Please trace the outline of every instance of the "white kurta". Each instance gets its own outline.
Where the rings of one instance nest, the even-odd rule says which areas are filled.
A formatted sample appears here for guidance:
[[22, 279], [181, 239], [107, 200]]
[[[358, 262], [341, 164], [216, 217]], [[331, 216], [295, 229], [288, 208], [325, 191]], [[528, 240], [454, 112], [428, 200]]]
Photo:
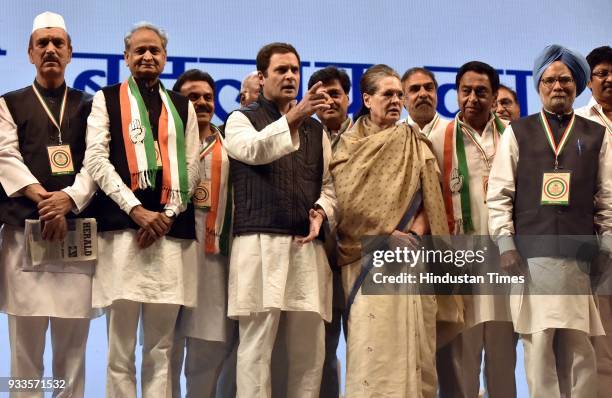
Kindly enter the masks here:
[[[528, 334], [540, 331], [544, 328], [570, 328], [583, 331], [591, 335], [602, 335], [603, 329], [592, 295], [566, 295], [562, 296], [550, 295], [527, 296], [522, 294], [511, 298], [512, 319], [516, 330], [521, 333]], [[516, 249], [512, 235], [514, 235], [513, 209], [516, 190], [516, 171], [520, 154], [516, 138], [511, 125], [505, 131], [499, 144], [497, 153], [490, 176], [487, 200], [489, 211], [489, 227], [492, 237], [497, 240], [501, 252]], [[610, 148], [610, 140], [604, 139], [600, 150], [597, 180], [598, 189], [594, 197], [595, 205], [594, 223], [601, 235], [609, 237], [612, 233], [612, 152]], [[571, 286], [584, 282], [577, 274], [575, 261], [558, 258], [529, 258], [529, 267], [540, 267], [534, 273], [543, 273], [547, 269], [553, 269], [555, 279], [559, 281], [557, 287], [561, 291], [564, 282]], [[545, 134], [542, 130], [533, 134]]]
[[[331, 318], [332, 296], [332, 275], [322, 242], [315, 240], [301, 246], [296, 243], [291, 235], [255, 234], [242, 235], [234, 238], [230, 263], [228, 315], [233, 317], [249, 315], [254, 312], [260, 312], [275, 308], [287, 311], [311, 311], [319, 313], [323, 319], [329, 322]], [[269, 163], [291, 153], [299, 148], [299, 138], [291, 136], [286, 117], [283, 117], [257, 132], [245, 115], [239, 112], [234, 112], [227, 121], [225, 142], [230, 156], [245, 163], [255, 165]], [[320, 198], [315, 202], [323, 208], [331, 227], [335, 226], [336, 198], [329, 166], [331, 158], [331, 146], [326, 134], [323, 134], [323, 179]]]
[[[0, 311], [13, 315], [24, 316], [47, 316], [67, 318], [89, 318], [97, 314], [91, 307], [91, 276], [83, 273], [61, 272], [23, 272], [23, 263], [28, 261], [25, 251], [24, 229], [6, 225], [2, 228], [0, 242]], [[16, 124], [14, 122], [4, 99], [0, 97], [0, 182], [8, 197], [21, 197], [20, 191], [27, 186], [40, 183], [25, 165], [20, 151]], [[83, 167], [75, 177], [74, 184], [61, 190], [71, 197], [75, 204], [73, 212], [78, 213], [88, 205], [96, 190], [96, 185]], [[70, 271], [76, 264], [63, 265], [59, 264], [54, 268], [64, 271]], [[82, 264], [85, 268], [91, 268], [92, 263]], [[36, 111], [44, 112], [42, 108]]]
[[443, 135], [446, 128], [451, 121], [451, 120], [441, 118], [437, 112], [433, 119], [428, 123], [421, 129], [415, 121], [409, 116], [401, 122], [405, 122], [414, 127], [417, 127], [428, 139], [433, 134], [439, 134]]
[[531, 282], [540, 289], [547, 287], [553, 292], [577, 290], [586, 291], [590, 288], [590, 277], [582, 270], [587, 269], [587, 264], [580, 264], [574, 259], [539, 257], [528, 259], [529, 282], [525, 285], [521, 284], [514, 286], [510, 300], [513, 324], [516, 332], [522, 334], [533, 334], [549, 328], [581, 330], [592, 336], [605, 335], [596, 304], [592, 295], [538, 295], [529, 293]]
[[[93, 307], [106, 307], [116, 300], [123, 299], [146, 303], [159, 303], [192, 306], [196, 305], [197, 267], [196, 241], [163, 236], [146, 249], [140, 249], [137, 244], [136, 230], [127, 229], [100, 233], [98, 243], [99, 253], [98, 264], [93, 282]], [[130, 188], [125, 185], [109, 159], [110, 124], [103, 92], [99, 90], [94, 97], [91, 114], [88, 119], [87, 146], [84, 163], [93, 178], [104, 192], [124, 211], [129, 214], [132, 208], [140, 203]], [[185, 127], [185, 138], [187, 169], [190, 194], [194, 191], [199, 179], [198, 163], [198, 131], [196, 114], [193, 105], [189, 103], [187, 123]], [[180, 208], [174, 208], [176, 215], [184, 210], [187, 205], [183, 204]]]
[[[491, 116], [481, 135], [472, 130], [472, 135], [487, 156], [487, 162], [475, 143], [463, 133], [463, 139], [469, 176], [470, 207], [474, 230], [470, 235], [483, 236], [488, 235], [488, 209], [486, 203], [486, 196], [484, 180], [489, 176], [490, 168], [496, 153], [496, 143], [501, 138], [493, 136], [500, 133], [495, 129], [495, 121]], [[510, 312], [507, 296], [499, 295], [485, 295], [478, 294], [471, 296], [464, 296], [465, 314], [464, 313], [466, 329], [483, 322], [494, 321], [511, 321]], [[440, 168], [444, 167], [444, 155], [445, 129], [437, 128], [429, 136], [437, 160]], [[462, 218], [460, 212], [455, 212], [455, 224], [462, 225]], [[470, 127], [464, 124], [466, 128], [471, 129]], [[464, 233], [461, 228], [460, 233]]]
[[[5, 225], [0, 230], [0, 238], [2, 242], [0, 248], [0, 311], [11, 315], [24, 316], [46, 316], [62, 318], [93, 318], [101, 313], [92, 309], [91, 301], [92, 293], [92, 275], [81, 273], [59, 272], [27, 272], [23, 270], [23, 263], [28, 261], [28, 257], [25, 251], [25, 240], [23, 229]], [[85, 267], [92, 267], [90, 262], [81, 265]], [[72, 263], [67, 267], [78, 267], [78, 264]], [[57, 269], [61, 269], [63, 264], [57, 264]]]
[[[208, 211], [201, 209], [195, 209], [195, 218], [197, 241], [197, 302], [195, 308], [183, 308], [180, 313], [177, 332], [183, 336], [206, 340], [224, 342], [229, 340], [229, 334], [233, 332], [232, 322], [227, 316], [227, 286], [229, 267], [228, 257], [218, 254], [205, 253], [204, 249], [206, 220]], [[211, 170], [212, 150], [200, 162], [200, 177], [211, 176]]]
[[575, 110], [576, 115], [582, 116], [606, 127], [607, 137], [608, 139], [612, 139], [612, 121], [603, 113], [602, 106], [598, 104], [594, 97], [592, 97], [587, 105], [583, 107], [579, 108]]

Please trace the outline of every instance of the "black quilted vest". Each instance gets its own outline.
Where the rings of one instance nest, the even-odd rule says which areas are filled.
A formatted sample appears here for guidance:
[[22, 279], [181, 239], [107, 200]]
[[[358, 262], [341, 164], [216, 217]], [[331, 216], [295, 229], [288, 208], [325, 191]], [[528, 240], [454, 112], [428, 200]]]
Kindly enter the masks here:
[[[298, 129], [300, 143], [299, 149], [268, 164], [258, 165], [249, 165], [234, 159], [230, 159], [230, 173], [234, 194], [234, 204], [235, 208], [233, 229], [234, 235], [253, 233], [264, 233], [306, 236], [309, 232], [309, 218], [308, 213], [320, 196], [323, 176], [322, 125], [312, 118], [307, 118]], [[281, 118], [281, 114], [275, 105], [260, 95], [259, 99], [247, 107], [238, 110], [247, 117], [256, 130], [260, 131], [271, 123]]]

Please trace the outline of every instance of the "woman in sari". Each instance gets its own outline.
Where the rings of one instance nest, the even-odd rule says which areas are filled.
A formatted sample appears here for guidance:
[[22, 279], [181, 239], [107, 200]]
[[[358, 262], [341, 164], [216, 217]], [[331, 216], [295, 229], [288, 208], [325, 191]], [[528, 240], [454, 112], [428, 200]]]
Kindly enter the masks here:
[[399, 74], [386, 65], [375, 65], [367, 70], [360, 81], [363, 105], [358, 118], [351, 130], [343, 134], [331, 165], [341, 216], [338, 228], [338, 262], [342, 267], [343, 286], [350, 306], [348, 322], [346, 396], [351, 398], [370, 397], [387, 397], [402, 398], [435, 397], [437, 385], [435, 366], [436, 334], [436, 318], [460, 322], [457, 310], [442, 315], [435, 296], [398, 294], [376, 295], [363, 294], [357, 281], [362, 271], [362, 255], [361, 238], [365, 235], [394, 235], [414, 241], [413, 235], [447, 235], [448, 231], [435, 158], [419, 131], [405, 123], [398, 123], [404, 99]]

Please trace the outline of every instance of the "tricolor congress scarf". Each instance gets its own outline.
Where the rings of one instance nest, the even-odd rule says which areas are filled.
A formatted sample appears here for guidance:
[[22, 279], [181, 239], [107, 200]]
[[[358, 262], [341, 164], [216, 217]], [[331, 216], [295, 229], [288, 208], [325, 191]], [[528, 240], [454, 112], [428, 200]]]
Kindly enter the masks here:
[[206, 216], [205, 223], [205, 238], [204, 247], [206, 253], [216, 254], [229, 255], [229, 246], [230, 230], [232, 214], [232, 201], [231, 184], [229, 178], [229, 159], [223, 143], [223, 139], [218, 129], [213, 127], [216, 132], [215, 140], [209, 144], [204, 146], [200, 153], [200, 161], [205, 163], [207, 156], [212, 156], [211, 161], [211, 207]]
[[[471, 133], [468, 126], [459, 120], [459, 113], [452, 122], [447, 125], [445, 132], [444, 144], [443, 185], [443, 194], [449, 230], [452, 234], [457, 234], [461, 232], [468, 233], [474, 231], [473, 223], [471, 213], [469, 181], [469, 172], [465, 150], [464, 141], [464, 137], [473, 138], [469, 136]], [[505, 128], [504, 124], [496, 115], [492, 114], [494, 125], [494, 134], [502, 134]], [[455, 220], [461, 220], [462, 225], [456, 225]], [[496, 144], [497, 145], [499, 137], [495, 136]]]
[[[131, 76], [120, 85], [120, 103], [123, 137], [127, 160], [131, 178], [131, 190], [151, 188], [155, 190], [155, 185], [157, 172], [156, 147], [146, 107], [135, 79]], [[161, 204], [167, 204], [180, 205], [188, 202], [189, 198], [185, 148], [184, 125], [163, 84], [160, 82], [159, 93], [163, 103], [158, 124], [158, 145], [162, 168]]]

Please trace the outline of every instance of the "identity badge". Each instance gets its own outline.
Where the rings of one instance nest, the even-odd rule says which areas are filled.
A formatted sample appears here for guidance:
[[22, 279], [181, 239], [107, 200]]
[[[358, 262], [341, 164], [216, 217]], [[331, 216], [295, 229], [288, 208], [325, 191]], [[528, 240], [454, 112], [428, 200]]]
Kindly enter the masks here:
[[569, 205], [571, 171], [552, 171], [550, 172], [543, 172], [543, 178], [541, 200], [541, 205]]
[[51, 170], [52, 175], [60, 175], [73, 174], [74, 172], [73, 162], [70, 147], [69, 145], [56, 145], [54, 146], [48, 146], [48, 154]]
[[198, 186], [193, 196], [193, 203], [196, 208], [205, 209], [210, 209], [211, 205], [211, 180], [202, 180]]

